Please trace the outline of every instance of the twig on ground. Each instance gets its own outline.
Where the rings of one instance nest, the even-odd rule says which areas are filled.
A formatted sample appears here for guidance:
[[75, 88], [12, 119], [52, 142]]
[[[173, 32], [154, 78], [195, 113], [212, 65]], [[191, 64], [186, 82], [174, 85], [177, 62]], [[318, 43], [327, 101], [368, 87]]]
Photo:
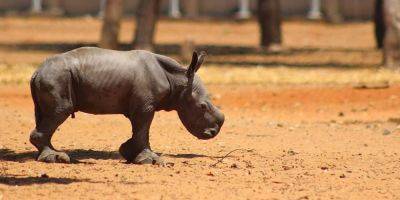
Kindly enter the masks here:
[[236, 151], [244, 151], [247, 149], [235, 149], [229, 152], [221, 158], [215, 163], [210, 165], [210, 167], [216, 167], [217, 164], [222, 163], [222, 161], [226, 158], [232, 153]]

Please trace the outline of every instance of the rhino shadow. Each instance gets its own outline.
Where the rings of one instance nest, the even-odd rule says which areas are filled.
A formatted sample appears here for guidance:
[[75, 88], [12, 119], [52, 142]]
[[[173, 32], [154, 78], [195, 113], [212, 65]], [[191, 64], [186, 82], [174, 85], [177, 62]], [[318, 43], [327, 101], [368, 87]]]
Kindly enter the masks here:
[[50, 183], [59, 184], [69, 184], [77, 182], [88, 182], [92, 183], [93, 182], [88, 179], [83, 179], [63, 178], [43, 177], [20, 177], [13, 175], [8, 175], [4, 176], [0, 176], [0, 185], [2, 184], [6, 185], [15, 186], [24, 186], [36, 184], [46, 184]]
[[[72, 163], [82, 163], [82, 162], [78, 160], [86, 159], [107, 160], [122, 160], [118, 152], [114, 151], [103, 151], [88, 149], [90, 150], [80, 149], [75, 149], [73, 150], [67, 150], [63, 151], [65, 152], [71, 157]], [[0, 149], [0, 161], [8, 161], [19, 162], [34, 161], [37, 156], [37, 151], [17, 152], [13, 150], [9, 149]]]
[[188, 153], [190, 154], [161, 154], [164, 156], [174, 158], [184, 158], [188, 159], [197, 158], [205, 158], [203, 157], [211, 158], [210, 156], [199, 154], [194, 154]]
[[[96, 150], [88, 149], [90, 150], [82, 149], [75, 149], [73, 150], [67, 150], [63, 151], [69, 155], [71, 159], [71, 163], [87, 163], [80, 161], [85, 159], [106, 160], [123, 160], [118, 151], [108, 151]], [[6, 161], [21, 162], [21, 163], [29, 161], [34, 161], [37, 156], [37, 151], [17, 152], [13, 150], [5, 148], [6, 149], [0, 149], [0, 161]], [[200, 158], [219, 158], [200, 154], [195, 154], [189, 153], [187, 154], [161, 154], [162, 156], [174, 158], [183, 158], [187, 159]]]

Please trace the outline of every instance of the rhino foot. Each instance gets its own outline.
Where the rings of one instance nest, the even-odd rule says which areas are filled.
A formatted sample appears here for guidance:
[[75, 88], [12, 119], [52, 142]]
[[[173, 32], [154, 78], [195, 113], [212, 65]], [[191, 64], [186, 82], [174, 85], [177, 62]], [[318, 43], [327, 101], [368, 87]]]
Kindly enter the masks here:
[[52, 163], [70, 163], [70, 158], [66, 153], [62, 152], [58, 152], [54, 150], [48, 149], [44, 150], [43, 150], [38, 157], [37, 160], [41, 162]]
[[137, 164], [149, 164], [160, 165], [164, 165], [164, 163], [160, 156], [153, 152], [149, 149], [145, 149], [140, 153], [138, 154], [134, 160], [134, 163]]
[[129, 140], [122, 144], [119, 149], [120, 154], [129, 162], [127, 163], [144, 164], [152, 164], [163, 165], [163, 162], [161, 158], [157, 154], [153, 152], [148, 148], [139, 148], [132, 139], [129, 139]]

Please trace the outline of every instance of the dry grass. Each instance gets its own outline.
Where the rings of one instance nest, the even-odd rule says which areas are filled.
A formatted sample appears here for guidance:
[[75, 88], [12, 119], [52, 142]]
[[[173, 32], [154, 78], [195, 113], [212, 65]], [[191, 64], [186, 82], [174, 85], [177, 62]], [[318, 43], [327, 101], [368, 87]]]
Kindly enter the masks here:
[[[380, 51], [374, 50], [373, 23], [354, 23], [332, 26], [328, 24], [293, 21], [285, 22], [283, 28], [283, 47], [297, 49], [297, 51], [286, 53], [261, 55], [257, 54], [235, 55], [210, 55], [207, 59], [209, 65], [200, 70], [201, 78], [208, 84], [273, 84], [277, 85], [298, 84], [353, 84], [363, 82], [383, 82], [400, 83], [400, 75], [386, 70], [378, 70], [373, 68], [380, 65], [382, 59]], [[23, 45], [18, 48], [0, 48], [0, 84], [26, 84], [38, 63], [42, 62], [46, 57], [60, 52], [39, 48], [43, 44], [71, 44], [84, 42], [93, 43], [97, 42], [101, 25], [99, 20], [92, 18], [12, 18], [0, 19], [0, 35], [5, 36], [0, 39], [0, 44], [15, 45], [30, 44], [37, 45], [35, 49], [25, 49]], [[181, 44], [189, 35], [194, 42], [198, 44], [256, 47], [258, 43], [258, 28], [255, 20], [238, 23], [231, 21], [204, 21], [198, 22], [161, 20], [157, 28], [156, 40], [157, 44]], [[132, 40], [134, 24], [132, 19], [124, 19], [122, 24], [120, 40], [126, 43]], [[235, 62], [246, 65], [253, 63], [252, 67], [240, 66], [234, 66]], [[85, 34], [75, 34], [80, 32], [85, 32]], [[220, 63], [220, 65], [209, 63]]]
[[400, 83], [400, 74], [389, 70], [381, 69], [346, 69], [324, 68], [300, 68], [278, 67], [222, 67], [210, 66], [206, 68], [203, 68], [200, 72], [202, 79], [209, 84], [268, 84], [281, 85], [302, 84], [335, 85], [342, 85], [362, 83], [374, 83], [379, 82]]
[[[252, 67], [214, 66], [210, 65], [202, 68], [199, 72], [203, 80], [207, 84], [260, 84], [265, 85], [269, 84], [274, 85], [302, 85], [307, 84], [330, 85], [344, 85], [360, 83], [374, 83], [379, 82], [400, 83], [400, 74], [384, 69], [346, 69], [324, 68], [314, 68], [272, 67]], [[36, 67], [35, 65], [24, 65], [0, 65], [0, 84], [27, 84]]]
[[32, 74], [36, 68], [36, 66], [32, 65], [0, 65], [0, 84], [4, 85], [5, 84], [26, 84], [28, 83], [30, 79]]

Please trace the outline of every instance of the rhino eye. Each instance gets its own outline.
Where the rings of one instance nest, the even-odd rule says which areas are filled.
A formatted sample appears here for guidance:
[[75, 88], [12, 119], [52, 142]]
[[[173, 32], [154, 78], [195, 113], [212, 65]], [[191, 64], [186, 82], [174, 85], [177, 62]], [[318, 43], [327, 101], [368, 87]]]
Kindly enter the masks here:
[[204, 102], [200, 104], [201, 107], [203, 111], [204, 111], [208, 110], [208, 106], [206, 102], [205, 104]]

